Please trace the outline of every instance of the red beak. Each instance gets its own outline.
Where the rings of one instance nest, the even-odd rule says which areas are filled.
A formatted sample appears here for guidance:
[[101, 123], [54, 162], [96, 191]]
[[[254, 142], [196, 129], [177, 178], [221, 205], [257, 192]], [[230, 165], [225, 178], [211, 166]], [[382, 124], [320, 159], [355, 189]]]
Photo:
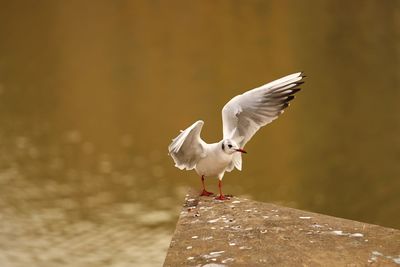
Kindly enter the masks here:
[[237, 152], [246, 153], [248, 153], [244, 150], [239, 148], [240, 149], [236, 149]]

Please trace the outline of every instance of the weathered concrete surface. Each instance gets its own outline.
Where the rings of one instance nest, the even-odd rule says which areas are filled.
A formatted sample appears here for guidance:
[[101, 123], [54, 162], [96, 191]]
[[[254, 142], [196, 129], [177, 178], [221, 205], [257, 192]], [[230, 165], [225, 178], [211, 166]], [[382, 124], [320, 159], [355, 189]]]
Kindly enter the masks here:
[[400, 266], [400, 231], [394, 229], [303, 211], [266, 203], [262, 203], [234, 197], [230, 200], [222, 202], [215, 200], [211, 197], [198, 197], [196, 192], [187, 195], [165, 262], [164, 266], [293, 266]]

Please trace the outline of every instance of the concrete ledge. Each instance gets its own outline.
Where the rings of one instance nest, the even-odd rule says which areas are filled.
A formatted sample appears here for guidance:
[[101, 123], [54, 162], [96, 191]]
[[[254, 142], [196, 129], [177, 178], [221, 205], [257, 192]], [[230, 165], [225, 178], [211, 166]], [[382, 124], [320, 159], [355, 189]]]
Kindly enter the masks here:
[[284, 207], [272, 204], [258, 202], [235, 197], [223, 202], [215, 200], [211, 197], [198, 197], [197, 191], [191, 191], [187, 196], [165, 260], [164, 266], [298, 266], [400, 266], [400, 231], [393, 229]]

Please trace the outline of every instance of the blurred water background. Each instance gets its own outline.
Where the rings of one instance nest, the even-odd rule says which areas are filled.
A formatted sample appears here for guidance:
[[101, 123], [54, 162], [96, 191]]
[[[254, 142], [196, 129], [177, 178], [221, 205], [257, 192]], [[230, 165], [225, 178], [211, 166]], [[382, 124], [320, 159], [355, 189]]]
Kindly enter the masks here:
[[[244, 171], [226, 174], [224, 181], [225, 192], [289, 206], [400, 229], [400, 1], [338, 1], [334, 0], [292, 1], [87, 1], [0, 1], [0, 266], [161, 266], [177, 219], [179, 208], [188, 186], [200, 187], [200, 181], [194, 172], [183, 172], [176, 169], [167, 154], [167, 147], [171, 139], [197, 119], [204, 119], [203, 140], [217, 142], [222, 136], [220, 109], [232, 96], [295, 71], [305, 71], [308, 77], [304, 88], [284, 115], [259, 132], [246, 148], [250, 154], [244, 155]], [[208, 188], [216, 190], [216, 179], [207, 179]]]

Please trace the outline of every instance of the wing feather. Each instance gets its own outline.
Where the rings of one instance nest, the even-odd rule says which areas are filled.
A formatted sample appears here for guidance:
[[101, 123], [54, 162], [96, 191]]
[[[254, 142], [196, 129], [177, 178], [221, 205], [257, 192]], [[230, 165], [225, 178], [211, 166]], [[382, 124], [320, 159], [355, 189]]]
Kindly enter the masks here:
[[234, 168], [235, 168], [241, 171], [242, 169], [242, 157], [241, 153], [237, 153], [233, 154], [232, 160], [228, 166], [225, 171], [231, 172]]
[[[294, 99], [294, 94], [301, 90], [299, 86], [304, 83], [302, 80], [304, 77], [302, 73], [298, 72], [276, 80], [259, 87], [246, 92], [231, 99], [222, 109], [223, 129], [223, 139], [232, 138], [243, 148], [244, 146], [261, 127], [273, 121], [289, 106], [289, 102]], [[239, 165], [237, 161], [234, 166]], [[241, 158], [240, 160], [240, 167], [241, 167]]]
[[173, 159], [176, 167], [182, 170], [185, 169], [189, 170], [194, 169], [199, 159], [204, 156], [204, 142], [200, 136], [201, 130], [204, 124], [204, 121], [199, 120], [180, 133], [176, 138], [174, 138], [168, 148], [169, 153]]

